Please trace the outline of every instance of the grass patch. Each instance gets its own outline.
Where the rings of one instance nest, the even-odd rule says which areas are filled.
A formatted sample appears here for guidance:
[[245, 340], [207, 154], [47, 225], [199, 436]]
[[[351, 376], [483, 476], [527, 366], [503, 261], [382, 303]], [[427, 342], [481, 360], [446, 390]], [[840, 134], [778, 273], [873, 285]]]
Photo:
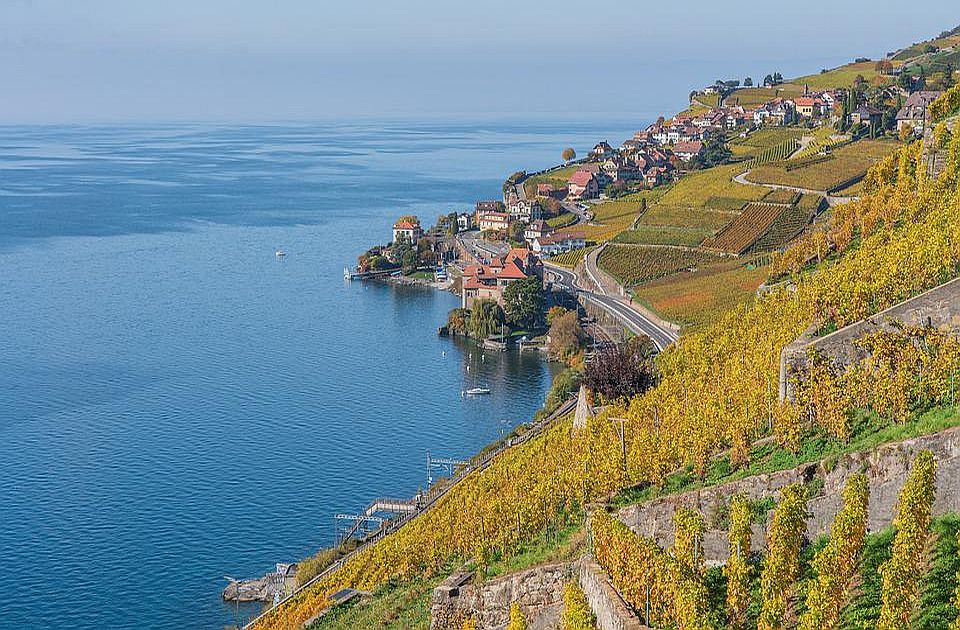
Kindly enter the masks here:
[[583, 512], [579, 510], [565, 516], [565, 520], [556, 528], [547, 529], [536, 538], [526, 541], [521, 548], [514, 550], [507, 558], [494, 558], [487, 568], [485, 577], [489, 578], [522, 570], [538, 565], [550, 563], [575, 560], [584, 552], [586, 541]]
[[[795, 85], [808, 85], [811, 90], [821, 90], [835, 88], [848, 88], [852, 86], [859, 75], [872, 84], [874, 78], [882, 76], [876, 69], [876, 61], [867, 61], [869, 62], [852, 63], [821, 73], [800, 77], [790, 82]], [[893, 81], [892, 77], [882, 77], [888, 83]]]
[[443, 580], [442, 576], [430, 580], [416, 579], [399, 584], [388, 584], [374, 592], [372, 597], [365, 600], [356, 600], [344, 606], [336, 608], [309, 627], [315, 630], [352, 630], [358, 628], [378, 628], [388, 630], [404, 630], [414, 628], [429, 628], [431, 600], [433, 589]]

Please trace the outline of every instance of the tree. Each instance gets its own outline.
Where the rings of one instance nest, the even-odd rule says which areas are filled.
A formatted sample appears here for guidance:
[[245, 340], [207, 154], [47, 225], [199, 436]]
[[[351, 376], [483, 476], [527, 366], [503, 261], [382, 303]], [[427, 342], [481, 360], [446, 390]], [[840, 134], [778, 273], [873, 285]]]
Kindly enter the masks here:
[[555, 318], [549, 331], [548, 355], [555, 360], [568, 360], [581, 350], [585, 342], [586, 336], [579, 323], [577, 313], [572, 310]]
[[524, 237], [523, 236], [526, 224], [519, 221], [515, 221], [509, 224], [508, 233], [508, 240], [509, 240], [515, 243], [521, 243]]
[[750, 77], [746, 77], [743, 82], [744, 87], [752, 87], [753, 85], [753, 79]]
[[535, 275], [511, 283], [503, 290], [504, 308], [507, 320], [511, 325], [528, 329], [536, 327], [541, 320], [545, 303], [545, 296], [541, 280]]
[[594, 392], [609, 400], [625, 399], [644, 392], [655, 383], [655, 368], [654, 359], [656, 348], [650, 339], [644, 336], [638, 336], [630, 339], [622, 345], [604, 350], [597, 354], [587, 366], [584, 377], [584, 384]]
[[576, 154], [575, 150], [571, 147], [565, 147], [562, 152], [562, 159], [568, 162], [576, 158]]
[[562, 306], [553, 306], [546, 312], [546, 321], [548, 326], [551, 326], [556, 318], [570, 311]]
[[468, 334], [468, 329], [470, 316], [470, 312], [468, 309], [460, 308], [455, 308], [448, 313], [447, 328], [450, 333], [457, 334]]
[[501, 326], [505, 323], [504, 314], [501, 308], [495, 301], [487, 299], [479, 299], [474, 301], [470, 314], [469, 323], [470, 334], [477, 339], [485, 339], [500, 331]]

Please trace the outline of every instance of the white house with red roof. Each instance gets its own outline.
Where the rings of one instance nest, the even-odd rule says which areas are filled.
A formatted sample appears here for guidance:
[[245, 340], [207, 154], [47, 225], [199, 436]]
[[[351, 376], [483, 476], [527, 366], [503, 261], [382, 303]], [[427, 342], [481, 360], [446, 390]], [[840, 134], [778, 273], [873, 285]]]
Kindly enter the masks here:
[[573, 173], [568, 182], [568, 198], [573, 199], [583, 199], [596, 198], [599, 194], [599, 183], [595, 174], [587, 169], [579, 169]]
[[396, 243], [402, 240], [405, 240], [414, 246], [422, 236], [423, 232], [419, 220], [415, 217], [406, 217], [397, 221], [393, 226], [393, 242]]
[[700, 156], [704, 150], [704, 144], [700, 141], [689, 141], [687, 142], [679, 142], [674, 145], [673, 150], [674, 154], [685, 161], [690, 161]]
[[509, 229], [511, 214], [503, 212], [479, 212], [477, 215], [477, 224], [481, 232], [486, 231], [505, 231]]
[[566, 232], [548, 235], [533, 239], [531, 246], [534, 251], [545, 256], [551, 256], [570, 251], [583, 248], [587, 245], [584, 232]]

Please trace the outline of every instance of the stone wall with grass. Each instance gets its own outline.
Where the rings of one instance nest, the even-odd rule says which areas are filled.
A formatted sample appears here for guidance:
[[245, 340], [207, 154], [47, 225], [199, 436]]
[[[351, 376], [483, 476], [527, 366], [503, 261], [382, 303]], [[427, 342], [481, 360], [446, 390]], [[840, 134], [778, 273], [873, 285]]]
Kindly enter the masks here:
[[890, 525], [895, 514], [899, 494], [914, 459], [921, 450], [931, 449], [937, 462], [935, 514], [960, 510], [960, 430], [959, 426], [935, 434], [884, 444], [876, 448], [802, 465], [792, 469], [754, 476], [720, 485], [654, 499], [619, 509], [615, 515], [638, 534], [651, 537], [664, 547], [672, 545], [674, 533], [673, 520], [675, 510], [680, 507], [696, 509], [704, 515], [709, 529], [704, 538], [704, 557], [709, 564], [721, 564], [727, 560], [727, 518], [730, 497], [743, 492], [760, 509], [754, 528], [753, 545], [756, 550], [765, 546], [764, 533], [769, 512], [783, 487], [796, 482], [805, 482], [813, 496], [808, 504], [807, 536], [810, 541], [829, 532], [829, 527], [840, 507], [842, 491], [849, 476], [862, 471], [869, 479], [870, 497], [868, 528], [872, 533]]
[[528, 630], [551, 630], [558, 625], [563, 604], [563, 589], [573, 570], [569, 562], [542, 565], [480, 582], [474, 573], [457, 572], [434, 589], [431, 611], [431, 630], [460, 630], [465, 619], [474, 618], [479, 630], [499, 630], [507, 626], [511, 604], [517, 602], [528, 623]]

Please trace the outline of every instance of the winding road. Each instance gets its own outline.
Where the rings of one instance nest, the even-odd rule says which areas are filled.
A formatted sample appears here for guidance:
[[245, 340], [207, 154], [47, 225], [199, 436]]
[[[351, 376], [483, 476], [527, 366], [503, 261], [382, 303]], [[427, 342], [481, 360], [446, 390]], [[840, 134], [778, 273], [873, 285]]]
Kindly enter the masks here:
[[572, 293], [578, 295], [602, 308], [620, 321], [635, 334], [640, 334], [648, 336], [660, 351], [661, 351], [678, 339], [676, 332], [655, 321], [653, 316], [644, 314], [635, 307], [625, 302], [622, 298], [582, 289], [577, 284], [577, 275], [568, 269], [545, 263], [545, 271], [553, 281]]

